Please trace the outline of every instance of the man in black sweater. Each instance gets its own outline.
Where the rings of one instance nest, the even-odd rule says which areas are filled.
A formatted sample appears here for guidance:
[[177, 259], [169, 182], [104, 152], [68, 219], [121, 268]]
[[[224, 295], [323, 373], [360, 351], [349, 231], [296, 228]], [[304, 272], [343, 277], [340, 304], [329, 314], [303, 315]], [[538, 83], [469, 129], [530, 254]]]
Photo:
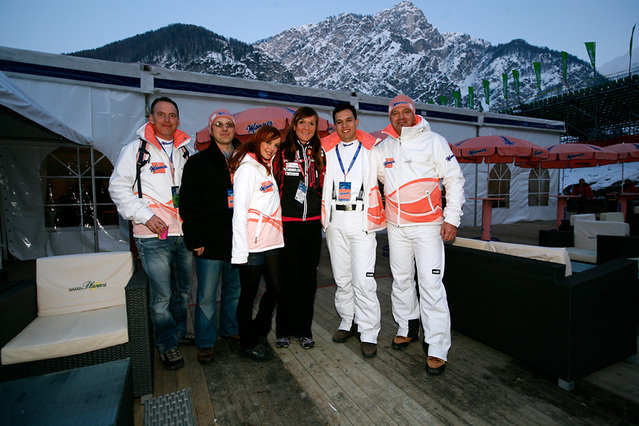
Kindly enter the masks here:
[[233, 187], [227, 161], [240, 142], [235, 137], [235, 122], [233, 117], [228, 111], [221, 109], [210, 115], [208, 123], [211, 137], [211, 142], [206, 149], [192, 156], [185, 166], [182, 180], [180, 213], [182, 218], [186, 247], [194, 252], [198, 286], [195, 316], [195, 342], [198, 348], [198, 361], [204, 364], [211, 363], [214, 358], [214, 345], [217, 339], [217, 319], [216, 304], [218, 281], [222, 278], [219, 333], [221, 338], [239, 340], [239, 332], [236, 313], [240, 292], [239, 270], [231, 265], [233, 198]]

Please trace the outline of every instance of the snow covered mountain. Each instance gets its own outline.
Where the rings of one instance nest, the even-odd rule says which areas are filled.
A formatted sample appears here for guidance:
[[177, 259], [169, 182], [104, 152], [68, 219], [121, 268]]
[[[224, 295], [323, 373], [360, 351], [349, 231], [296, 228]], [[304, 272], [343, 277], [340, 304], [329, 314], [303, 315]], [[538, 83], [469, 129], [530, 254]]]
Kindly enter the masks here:
[[[292, 72], [298, 84], [306, 86], [359, 92], [367, 94], [393, 97], [396, 93], [406, 93], [418, 101], [440, 103], [440, 96], [446, 96], [448, 105], [452, 104], [453, 92], [457, 90], [467, 99], [469, 87], [473, 87], [476, 99], [484, 99], [483, 80], [489, 81], [491, 107], [504, 104], [502, 74], [507, 74], [509, 99], [516, 98], [512, 70], [519, 71], [519, 96], [522, 101], [539, 94], [532, 62], [541, 62], [542, 91], [548, 91], [563, 86], [562, 60], [561, 52], [533, 46], [522, 40], [514, 40], [506, 44], [492, 46], [489, 42], [460, 33], [441, 33], [429, 23], [421, 10], [408, 0], [404, 0], [391, 9], [383, 10], [373, 16], [347, 14], [331, 17], [321, 22], [287, 30], [255, 46], [283, 65]], [[579, 87], [581, 82], [592, 77], [592, 67], [587, 63], [569, 54], [568, 61], [568, 85]]]
[[[429, 23], [421, 10], [408, 0], [404, 0], [392, 8], [383, 10], [372, 16], [346, 14], [330, 17], [318, 23], [292, 28], [263, 41], [250, 45], [224, 37], [203, 28], [190, 25], [177, 24], [127, 39], [90, 51], [77, 52], [73, 55], [128, 62], [143, 62], [162, 67], [260, 80], [391, 97], [402, 92], [419, 101], [441, 104], [444, 96], [446, 105], [452, 105], [454, 91], [459, 91], [462, 99], [460, 106], [468, 107], [469, 86], [474, 89], [474, 107], [494, 110], [520, 100], [524, 103], [564, 85], [561, 52], [531, 45], [522, 39], [494, 46], [488, 42], [462, 33], [441, 33]], [[568, 54], [567, 85], [576, 90], [593, 77], [590, 63]], [[541, 92], [537, 87], [533, 61], [541, 64]], [[485, 102], [483, 80], [490, 82], [490, 106]], [[515, 89], [513, 71], [519, 72], [519, 100]], [[504, 99], [503, 73], [507, 75], [508, 100]]]
[[174, 24], [169, 26], [105, 45], [100, 48], [71, 53], [70, 55], [121, 62], [145, 63], [165, 68], [235, 77], [256, 80], [270, 81], [288, 84], [297, 84], [292, 75], [278, 63], [265, 56], [250, 45], [235, 39], [228, 39], [204, 28], [193, 25]]

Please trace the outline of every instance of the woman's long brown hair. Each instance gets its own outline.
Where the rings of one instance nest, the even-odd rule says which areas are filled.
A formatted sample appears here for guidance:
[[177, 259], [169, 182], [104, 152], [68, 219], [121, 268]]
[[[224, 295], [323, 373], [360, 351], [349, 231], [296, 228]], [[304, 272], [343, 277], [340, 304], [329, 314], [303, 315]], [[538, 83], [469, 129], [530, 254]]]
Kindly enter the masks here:
[[[269, 175], [272, 173], [269, 163], [262, 157], [260, 147], [261, 143], [271, 141], [281, 137], [280, 132], [274, 127], [270, 125], [262, 125], [256, 132], [251, 140], [242, 144], [239, 148], [234, 151], [229, 161], [229, 170], [233, 173], [236, 171], [244, 157], [249, 153], [253, 153], [260, 163], [265, 166]], [[276, 153], [274, 159], [278, 154]]]
[[319, 117], [317, 113], [313, 108], [307, 107], [301, 107], [293, 114], [292, 122], [288, 127], [285, 140], [282, 146], [283, 156], [289, 161], [293, 161], [295, 158], [297, 135], [296, 137], [295, 128], [299, 120], [310, 117], [315, 117], [316, 123], [315, 133], [309, 141], [308, 143], [311, 149], [313, 160], [317, 169], [321, 171], [324, 167], [324, 159], [322, 153], [321, 142], [319, 136]]

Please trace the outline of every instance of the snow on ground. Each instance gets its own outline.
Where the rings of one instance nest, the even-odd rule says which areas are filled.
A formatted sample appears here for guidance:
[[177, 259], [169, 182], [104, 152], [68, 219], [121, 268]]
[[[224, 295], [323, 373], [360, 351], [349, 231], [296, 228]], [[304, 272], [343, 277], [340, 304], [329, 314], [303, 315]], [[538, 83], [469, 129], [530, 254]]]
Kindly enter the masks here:
[[[622, 164], [612, 164], [610, 165], [585, 168], [565, 169], [564, 174], [563, 187], [577, 183], [581, 177], [588, 183], [594, 191], [606, 188], [621, 181], [622, 177]], [[639, 180], [639, 162], [633, 162], [623, 164], [623, 179], [631, 179], [636, 185]]]

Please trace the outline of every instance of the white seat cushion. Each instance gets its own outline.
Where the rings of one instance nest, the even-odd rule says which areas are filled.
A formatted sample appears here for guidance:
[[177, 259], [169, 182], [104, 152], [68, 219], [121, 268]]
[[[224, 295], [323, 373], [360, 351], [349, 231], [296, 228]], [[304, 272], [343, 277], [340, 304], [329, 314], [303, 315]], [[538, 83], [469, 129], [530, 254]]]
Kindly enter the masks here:
[[591, 213], [587, 214], [577, 214], [571, 215], [569, 219], [571, 227], [572, 226], [574, 226], [576, 221], [581, 220], [590, 220], [595, 221], [596, 219], [595, 215]]
[[13, 339], [1, 349], [1, 360], [3, 365], [55, 358], [88, 352], [128, 342], [127, 319], [125, 306], [114, 307], [69, 314], [38, 317]]
[[582, 249], [595, 251], [595, 257], [596, 255], [597, 246], [596, 237], [598, 235], [608, 235], [629, 236], [630, 230], [628, 223], [620, 222], [596, 221], [591, 221], [579, 220], [575, 222], [574, 231], [574, 248], [578, 249]]
[[125, 305], [125, 294], [124, 289], [133, 273], [133, 260], [130, 252], [106, 252], [75, 255], [56, 256], [40, 258], [36, 260], [36, 276], [38, 316], [46, 316], [72, 313], [121, 305]]
[[543, 247], [519, 244], [498, 242], [493, 241], [488, 245], [487, 250], [498, 253], [550, 262], [563, 264], [566, 266], [565, 275], [568, 276], [572, 274], [572, 269], [569, 256], [567, 250], [564, 248], [559, 248]]
[[605, 221], [624, 222], [624, 216], [622, 212], [602, 212], [600, 215], [600, 221]]
[[473, 239], [468, 238], [456, 237], [452, 243], [453, 245], [463, 247], [481, 250], [486, 250], [486, 248], [489, 243], [488, 241]]

